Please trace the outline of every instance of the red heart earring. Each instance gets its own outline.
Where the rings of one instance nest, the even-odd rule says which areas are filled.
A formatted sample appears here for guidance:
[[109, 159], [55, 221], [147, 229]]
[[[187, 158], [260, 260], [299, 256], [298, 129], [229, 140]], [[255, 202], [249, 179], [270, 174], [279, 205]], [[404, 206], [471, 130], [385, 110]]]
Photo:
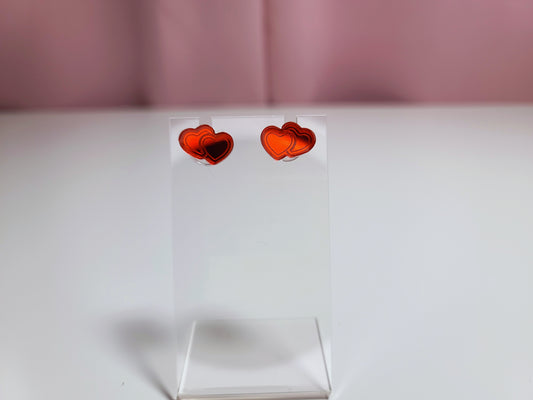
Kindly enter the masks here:
[[273, 126], [269, 126], [264, 129], [261, 134], [261, 142], [265, 150], [270, 156], [276, 160], [290, 161], [310, 151], [314, 146], [316, 142], [316, 137], [313, 131], [307, 128], [303, 128], [294, 122], [287, 122], [280, 128]]
[[199, 160], [203, 160], [212, 165], [218, 164], [222, 161], [231, 153], [234, 144], [233, 139], [228, 133], [224, 132], [215, 133], [214, 129], [208, 125], [201, 125], [196, 128], [191, 128], [183, 130], [179, 137], [179, 141], [180, 145], [185, 152], [191, 156]]

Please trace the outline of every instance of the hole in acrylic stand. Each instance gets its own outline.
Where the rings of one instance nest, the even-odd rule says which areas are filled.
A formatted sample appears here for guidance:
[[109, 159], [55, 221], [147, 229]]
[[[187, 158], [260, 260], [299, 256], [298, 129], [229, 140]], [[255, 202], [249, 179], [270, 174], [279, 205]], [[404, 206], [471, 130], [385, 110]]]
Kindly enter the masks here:
[[295, 157], [286, 157], [281, 160], [285, 162], [290, 162], [295, 160], [299, 157], [297, 156]]
[[211, 166], [211, 164], [205, 160], [203, 159], [198, 159], [191, 157], [195, 162], [201, 165], [207, 166]]

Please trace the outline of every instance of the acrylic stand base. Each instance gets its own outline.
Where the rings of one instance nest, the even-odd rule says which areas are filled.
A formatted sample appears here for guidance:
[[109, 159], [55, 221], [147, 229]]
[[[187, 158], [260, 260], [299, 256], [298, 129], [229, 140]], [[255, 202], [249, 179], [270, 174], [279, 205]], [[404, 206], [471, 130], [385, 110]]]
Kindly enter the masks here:
[[318, 324], [314, 318], [302, 319], [258, 319], [195, 321], [191, 333], [187, 355], [177, 398], [183, 400], [204, 399], [327, 399], [330, 392], [330, 386]]

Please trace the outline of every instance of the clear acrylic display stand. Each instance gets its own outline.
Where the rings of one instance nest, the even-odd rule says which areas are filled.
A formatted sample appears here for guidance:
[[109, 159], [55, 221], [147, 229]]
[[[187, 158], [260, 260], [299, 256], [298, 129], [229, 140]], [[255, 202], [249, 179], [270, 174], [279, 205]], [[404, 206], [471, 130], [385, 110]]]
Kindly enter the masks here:
[[[302, 126], [313, 130], [317, 140], [311, 151], [289, 162], [273, 160], [262, 147], [260, 137], [263, 128], [270, 125], [281, 127], [285, 121], [283, 116], [228, 117], [224, 116], [201, 122], [198, 118], [173, 118], [170, 122], [170, 137], [173, 189], [173, 244], [177, 322], [178, 326], [178, 399], [311, 399], [328, 398], [330, 391], [330, 352], [331, 322], [329, 244], [329, 220], [326, 126], [325, 116], [300, 116], [295, 121]], [[230, 155], [218, 165], [203, 165], [182, 150], [178, 138], [182, 130], [195, 127], [207, 122], [218, 132], [228, 132], [234, 139], [234, 148]]]

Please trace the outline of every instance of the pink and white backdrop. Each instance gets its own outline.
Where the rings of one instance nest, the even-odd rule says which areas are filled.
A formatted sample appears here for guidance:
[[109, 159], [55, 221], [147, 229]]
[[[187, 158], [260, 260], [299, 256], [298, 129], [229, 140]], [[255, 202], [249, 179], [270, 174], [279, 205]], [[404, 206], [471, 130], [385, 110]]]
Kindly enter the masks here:
[[426, 102], [533, 101], [533, 0], [124, 0], [0, 0], [0, 108], [96, 106], [255, 104], [361, 101]]

